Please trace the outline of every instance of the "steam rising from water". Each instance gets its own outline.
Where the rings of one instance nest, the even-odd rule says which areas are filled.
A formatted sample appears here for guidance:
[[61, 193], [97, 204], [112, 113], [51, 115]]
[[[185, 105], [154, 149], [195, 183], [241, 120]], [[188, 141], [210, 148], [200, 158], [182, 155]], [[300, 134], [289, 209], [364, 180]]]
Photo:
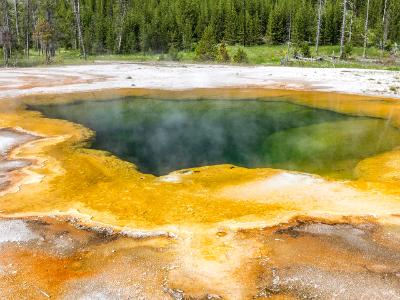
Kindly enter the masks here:
[[309, 108], [284, 102], [211, 100], [173, 101], [132, 98], [127, 98], [114, 101], [94, 102], [86, 101], [73, 104], [40, 106], [33, 108], [41, 111], [47, 116], [65, 119], [82, 124], [96, 131], [96, 138], [91, 147], [109, 151], [124, 159], [135, 163], [142, 172], [163, 175], [175, 170], [194, 167], [227, 163], [247, 167], [273, 167], [325, 174], [339, 174], [344, 177], [351, 177], [351, 171], [360, 159], [391, 149], [400, 144], [400, 132], [382, 121], [377, 119], [352, 117], [328, 111]]

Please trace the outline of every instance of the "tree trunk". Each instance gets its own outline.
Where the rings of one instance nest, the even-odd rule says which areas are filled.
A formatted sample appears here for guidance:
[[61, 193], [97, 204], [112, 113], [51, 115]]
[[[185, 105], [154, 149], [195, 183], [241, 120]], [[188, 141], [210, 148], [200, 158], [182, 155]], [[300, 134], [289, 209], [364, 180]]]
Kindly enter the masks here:
[[287, 49], [286, 60], [286, 65], [289, 61], [289, 58], [291, 45], [291, 41], [292, 35], [291, 37], [292, 27], [292, 12], [290, 12], [289, 22], [288, 35]]
[[246, 0], [243, 0], [243, 44], [244, 48], [246, 46], [247, 30], [247, 21], [246, 19], [247, 15], [246, 17], [247, 11], [246, 4]]
[[19, 22], [18, 5], [18, 0], [14, 0], [14, 6], [15, 18], [15, 22], [16, 36], [17, 44], [19, 44], [20, 40]]
[[7, 0], [3, 0], [2, 2], [3, 16], [3, 29], [1, 32], [3, 41], [3, 54], [5, 66], [7, 67], [8, 65], [11, 54], [11, 35], [10, 22], [8, 10], [8, 5]]
[[2, 0], [2, 5], [1, 9], [3, 10], [3, 23], [4, 27], [8, 27], [10, 26], [10, 22], [8, 10], [8, 4], [7, 0]]
[[45, 56], [46, 64], [50, 64], [52, 55], [51, 46], [49, 47], [50, 46], [45, 46], [44, 50]]
[[346, 24], [347, 10], [347, 0], [343, 0], [343, 15], [341, 31], [340, 49], [340, 58], [343, 59], [344, 57], [344, 51], [345, 33]]
[[316, 55], [318, 55], [319, 47], [320, 36], [321, 28], [322, 16], [323, 4], [323, 0], [319, 0], [318, 17], [317, 27], [316, 40]]
[[26, 0], [26, 8], [25, 6], [26, 12], [26, 30], [25, 35], [26, 33], [25, 42], [25, 52], [27, 59], [29, 59], [30, 41], [30, 37], [31, 15], [30, 8], [31, 10], [30, 4], [30, 0]]
[[85, 60], [87, 59], [87, 56], [83, 38], [82, 30], [81, 26], [80, 7], [80, 0], [72, 0], [73, 2], [73, 7], [78, 34], [79, 41], [82, 52], [83, 55]]
[[365, 22], [364, 33], [364, 41], [363, 54], [363, 58], [366, 58], [366, 52], [368, 41], [368, 36], [369, 32], [368, 28], [369, 24], [369, 16], [370, 0], [367, 0], [367, 6]]
[[389, 18], [388, 13], [388, 0], [385, 0], [384, 4], [383, 21], [383, 33], [382, 48], [384, 49], [386, 45], [387, 41], [388, 33], [388, 29], [389, 21], [388, 23]]
[[[50, 63], [51, 62], [51, 58], [55, 56], [56, 52], [56, 43], [54, 37], [54, 35], [51, 35], [51, 39], [50, 37], [45, 43], [44, 49], [44, 53], [46, 58], [46, 63]], [[46, 12], [46, 20], [51, 28], [53, 29], [51, 30], [55, 30], [54, 22], [53, 17], [53, 10], [49, 7], [47, 7]]]
[[352, 35], [353, 23], [354, 11], [352, 11], [350, 21], [350, 26], [349, 30], [348, 43], [350, 44], [352, 40]]
[[120, 0], [120, 11], [121, 9], [120, 15], [121, 19], [120, 22], [121, 22], [119, 31], [118, 38], [117, 52], [119, 53], [121, 52], [122, 40], [123, 34], [124, 24], [126, 13], [126, 8], [127, 10], [126, 4], [126, 0]]
[[79, 38], [77, 26], [75, 21], [73, 22], [74, 24], [74, 29], [73, 46], [75, 50], [78, 50], [80, 48], [79, 43]]

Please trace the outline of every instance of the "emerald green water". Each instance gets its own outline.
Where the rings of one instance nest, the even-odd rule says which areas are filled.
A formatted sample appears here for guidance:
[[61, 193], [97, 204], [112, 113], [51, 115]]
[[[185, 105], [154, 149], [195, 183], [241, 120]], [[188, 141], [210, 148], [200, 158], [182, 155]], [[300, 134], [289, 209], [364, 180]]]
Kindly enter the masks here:
[[91, 145], [92, 148], [108, 151], [137, 165], [142, 172], [163, 175], [175, 170], [208, 165], [225, 164], [248, 167], [270, 167], [301, 171], [351, 179], [353, 169], [359, 161], [367, 157], [392, 149], [400, 144], [400, 131], [390, 126], [387, 121], [371, 118], [349, 116], [329, 111], [310, 108], [285, 102], [279, 102], [248, 100], [161, 100], [137, 98], [133, 97], [110, 101], [84, 101], [72, 104], [35, 106], [30, 109], [38, 110], [48, 117], [64, 119], [84, 125], [96, 131], [96, 136]]

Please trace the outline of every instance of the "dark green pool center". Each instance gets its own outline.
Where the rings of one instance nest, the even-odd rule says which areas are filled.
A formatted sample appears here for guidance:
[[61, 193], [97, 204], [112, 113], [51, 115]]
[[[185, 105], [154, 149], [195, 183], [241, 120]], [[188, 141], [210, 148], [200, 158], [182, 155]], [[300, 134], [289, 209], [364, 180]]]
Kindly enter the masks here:
[[117, 100], [103, 101], [83, 101], [71, 104], [34, 106], [30, 108], [40, 111], [48, 117], [64, 119], [85, 125], [97, 133], [90, 147], [108, 151], [137, 165], [142, 172], [163, 175], [175, 170], [209, 165], [226, 164], [248, 167], [273, 167], [343, 177], [351, 177], [353, 169], [361, 159], [393, 148], [400, 144], [400, 132], [391, 126], [384, 120], [349, 116], [329, 111], [311, 108], [280, 101], [238, 100], [161, 100], [137, 98], [132, 97]]

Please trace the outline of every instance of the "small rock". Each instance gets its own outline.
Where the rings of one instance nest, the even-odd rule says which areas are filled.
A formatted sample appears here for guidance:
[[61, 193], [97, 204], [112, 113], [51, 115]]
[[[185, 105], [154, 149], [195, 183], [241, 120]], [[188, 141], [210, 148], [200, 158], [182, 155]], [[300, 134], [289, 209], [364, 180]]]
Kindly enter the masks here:
[[219, 300], [223, 299], [221, 296], [213, 294], [208, 294], [206, 298], [208, 300]]

